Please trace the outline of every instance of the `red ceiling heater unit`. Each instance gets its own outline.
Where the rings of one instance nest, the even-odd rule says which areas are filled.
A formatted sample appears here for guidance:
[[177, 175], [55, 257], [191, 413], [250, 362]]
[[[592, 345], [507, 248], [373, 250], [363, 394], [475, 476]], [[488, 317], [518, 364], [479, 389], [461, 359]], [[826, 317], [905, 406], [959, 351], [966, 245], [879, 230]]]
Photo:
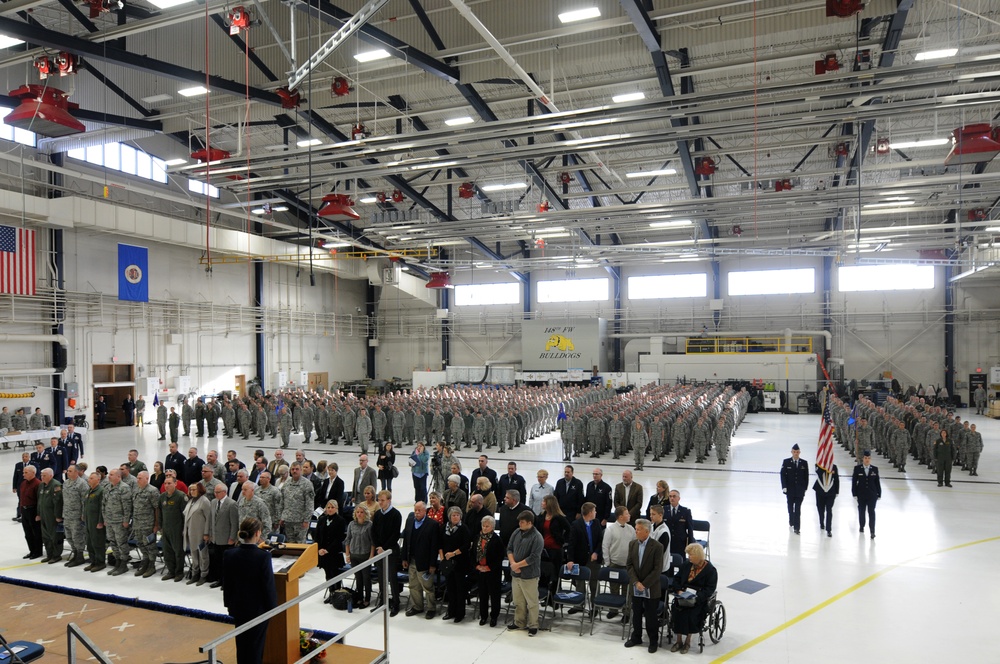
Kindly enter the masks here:
[[26, 84], [10, 92], [10, 96], [21, 100], [20, 105], [4, 117], [4, 123], [10, 126], [31, 131], [43, 137], [61, 137], [86, 131], [86, 127], [69, 112], [80, 107], [76, 104], [68, 101], [68, 94], [54, 87], [34, 84]]
[[451, 281], [449, 272], [436, 272], [431, 275], [429, 281], [425, 284], [425, 288], [430, 289], [450, 289], [454, 287]]
[[1000, 127], [994, 127], [986, 123], [981, 123], [963, 126], [952, 131], [953, 141], [953, 148], [943, 163], [948, 166], [988, 162], [994, 159], [1000, 152]]
[[323, 205], [317, 214], [321, 217], [332, 220], [341, 221], [356, 221], [360, 219], [360, 215], [354, 211], [353, 207], [354, 203], [350, 196], [345, 194], [329, 194], [323, 197]]

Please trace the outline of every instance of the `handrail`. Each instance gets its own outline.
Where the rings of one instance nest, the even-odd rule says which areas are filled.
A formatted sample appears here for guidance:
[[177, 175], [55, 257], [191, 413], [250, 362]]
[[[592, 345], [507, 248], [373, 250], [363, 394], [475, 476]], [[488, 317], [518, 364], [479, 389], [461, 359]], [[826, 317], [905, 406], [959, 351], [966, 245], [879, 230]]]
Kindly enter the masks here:
[[[216, 651], [219, 645], [228, 641], [311, 597], [344, 580], [356, 573], [353, 568], [309, 590], [295, 598], [230, 631], [199, 647], [199, 652], [208, 653], [208, 664], [217, 664]], [[381, 565], [383, 577], [380, 588], [383, 599], [380, 605], [360, 618], [309, 654], [298, 660], [293, 664], [302, 664], [310, 660], [331, 645], [340, 641], [348, 634], [362, 624], [381, 614], [383, 618], [384, 628], [384, 649], [383, 656], [375, 661], [386, 661], [389, 646], [388, 635], [388, 608], [391, 589], [389, 583], [388, 574], [389, 564]], [[388, 558], [394, 551], [386, 550], [363, 563], [369, 565]]]
[[76, 660], [76, 637], [99, 663], [104, 664], [112, 664], [111, 660], [106, 656], [104, 652], [93, 643], [90, 639], [76, 624], [71, 622], [67, 626], [67, 659], [70, 664], [75, 664]]

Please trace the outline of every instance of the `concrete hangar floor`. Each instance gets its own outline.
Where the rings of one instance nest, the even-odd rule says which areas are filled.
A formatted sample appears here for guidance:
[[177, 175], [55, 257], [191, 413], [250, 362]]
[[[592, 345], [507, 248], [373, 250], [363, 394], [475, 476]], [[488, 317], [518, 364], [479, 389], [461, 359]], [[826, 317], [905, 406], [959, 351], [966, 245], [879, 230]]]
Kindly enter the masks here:
[[[679, 490], [695, 518], [711, 521], [711, 557], [719, 572], [719, 597], [726, 606], [729, 621], [723, 639], [699, 654], [696, 647], [683, 657], [694, 660], [775, 663], [870, 661], [940, 662], [957, 657], [968, 662], [998, 661], [986, 630], [999, 613], [1000, 518], [996, 512], [1000, 490], [1000, 422], [962, 411], [984, 435], [985, 447], [977, 478], [955, 469], [952, 488], [938, 488], [931, 472], [910, 460], [905, 473], [896, 472], [883, 459], [874, 459], [883, 476], [883, 497], [878, 506], [877, 540], [858, 532], [858, 513], [850, 495], [851, 458], [838, 446], [835, 457], [842, 477], [832, 539], [820, 531], [811, 491], [804, 502], [802, 535], [790, 533], [777, 470], [794, 442], [803, 446], [803, 458], [813, 462], [820, 419], [814, 415], [749, 414], [733, 439], [729, 464], [648, 463], [637, 476], [647, 498], [660, 478]], [[480, 627], [470, 614], [462, 625], [400, 615], [391, 620], [390, 661], [495, 664], [523, 661], [627, 662], [672, 655], [664, 651], [650, 656], [644, 648], [624, 649], [618, 624], [598, 622], [593, 636], [578, 636], [578, 623], [566, 619], [531, 639], [526, 633]], [[21, 560], [26, 551], [20, 524], [12, 522], [16, 501], [8, 488], [0, 496], [0, 576], [121, 595], [224, 614], [221, 591], [127, 576], [116, 578]], [[119, 464], [134, 446], [148, 466], [165, 455], [166, 443], [156, 441], [155, 426], [89, 432], [86, 460], [93, 466]], [[504, 455], [492, 454], [490, 464], [501, 473], [512, 459], [531, 485], [539, 467], [548, 469], [552, 483], [563, 473], [558, 434], [548, 434]], [[340, 631], [355, 617], [312, 599], [302, 605], [303, 626]], [[203, 458], [208, 449], [235, 449], [242, 460], [249, 461], [258, 441], [182, 439], [182, 452], [193, 443]], [[304, 448], [309, 458], [335, 460], [347, 474], [356, 464], [357, 448], [313, 444]], [[351, 645], [381, 648], [382, 624], [374, 620], [346, 638]], [[413, 490], [403, 462], [393, 502], [405, 514], [412, 508]], [[631, 462], [598, 460], [612, 486]], [[595, 465], [590, 458], [574, 460], [577, 476], [586, 484]], [[115, 631], [88, 635], [105, 649], [122, 636]], [[766, 586], [750, 594], [728, 587], [746, 579]], [[459, 454], [466, 474], [476, 465], [476, 455], [464, 449]], [[318, 568], [302, 579], [303, 590], [323, 581]], [[1, 452], [9, 476], [20, 452]], [[35, 635], [6, 633], [8, 639], [36, 640]], [[259, 445], [270, 455], [277, 441], [268, 439]], [[16, 609], [0, 602], [3, 614]], [[38, 622], [54, 619], [39, 613]]]

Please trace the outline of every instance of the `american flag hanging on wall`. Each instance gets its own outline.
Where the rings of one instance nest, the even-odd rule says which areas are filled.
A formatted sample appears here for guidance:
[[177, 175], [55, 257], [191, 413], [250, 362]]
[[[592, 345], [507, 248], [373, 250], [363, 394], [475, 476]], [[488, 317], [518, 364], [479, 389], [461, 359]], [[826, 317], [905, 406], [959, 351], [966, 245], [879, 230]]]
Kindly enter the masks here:
[[22, 228], [0, 225], [0, 293], [4, 294], [25, 295], [36, 295], [36, 231]]

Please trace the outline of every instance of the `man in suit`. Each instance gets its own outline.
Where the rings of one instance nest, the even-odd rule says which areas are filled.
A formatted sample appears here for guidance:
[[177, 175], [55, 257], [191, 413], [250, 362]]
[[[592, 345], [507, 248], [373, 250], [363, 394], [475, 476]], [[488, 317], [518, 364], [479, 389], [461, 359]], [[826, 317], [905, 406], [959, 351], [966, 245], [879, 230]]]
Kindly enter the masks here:
[[249, 477], [249, 481], [255, 484], [257, 484], [261, 473], [266, 471], [267, 461], [265, 457], [257, 457], [254, 461]]
[[817, 478], [814, 482], [813, 489], [816, 493], [816, 501], [821, 531], [825, 528], [828, 537], [832, 537], [833, 506], [836, 498], [839, 493], [839, 473], [835, 463], [829, 472], [817, 466], [816, 471]]
[[[567, 549], [568, 560], [565, 567], [571, 572], [575, 565], [587, 567], [591, 573], [589, 587], [591, 603], [596, 594], [598, 586], [598, 573], [603, 561], [602, 552], [604, 530], [596, 519], [596, 506], [590, 502], [585, 502], [581, 507], [581, 518], [572, 522], [570, 529], [570, 536]], [[575, 584], [577, 592], [585, 592], [584, 581], [579, 581]], [[570, 609], [569, 614], [579, 613], [582, 609], [575, 607]]]
[[585, 501], [594, 503], [596, 511], [596, 516], [595, 518], [602, 528], [606, 526], [608, 521], [612, 520], [613, 506], [613, 489], [607, 482], [603, 481], [603, 472], [601, 468], [594, 468], [592, 474], [593, 480], [587, 484], [585, 494]]
[[211, 527], [209, 571], [208, 580], [212, 581], [211, 588], [217, 588], [222, 585], [223, 575], [223, 564], [225, 552], [236, 544], [237, 535], [239, 528], [239, 515], [236, 501], [227, 495], [227, 487], [221, 483], [214, 486], [214, 497], [211, 508], [212, 518]]
[[564, 469], [564, 477], [557, 481], [554, 493], [565, 516], [571, 522], [577, 519], [580, 513], [580, 508], [585, 500], [583, 483], [574, 476], [574, 469], [572, 465], [566, 465]]
[[[258, 519], [247, 519], [239, 532], [241, 545], [226, 552], [224, 560], [224, 603], [237, 628], [278, 606], [270, 553], [256, 547], [260, 541], [261, 525]], [[238, 664], [262, 662], [268, 620], [236, 637]]]
[[410, 606], [405, 615], [410, 617], [426, 611], [426, 619], [433, 619], [436, 613], [435, 609], [436, 605], [434, 583], [434, 576], [437, 565], [437, 556], [441, 546], [440, 530], [436, 521], [426, 515], [426, 505], [422, 502], [416, 502], [413, 511], [407, 518], [403, 534], [403, 543], [401, 553], [402, 568], [409, 573], [409, 584]]
[[316, 494], [316, 499], [315, 506], [318, 508], [325, 508], [326, 504], [329, 500], [336, 500], [339, 508], [344, 508], [344, 484], [343, 479], [338, 477], [339, 466], [336, 462], [332, 462], [327, 465], [327, 478], [323, 480]]
[[[19, 494], [19, 488], [24, 478], [23, 470], [30, 465], [30, 454], [27, 452], [22, 452], [22, 461], [15, 464], [12, 483], [13, 492], [15, 495]], [[12, 519], [17, 522], [21, 522], [21, 509], [19, 500], [16, 507], [16, 516]]]
[[[488, 455], [480, 455], [478, 461], [478, 467], [472, 471], [470, 479], [470, 486], [476, 487], [479, 476], [486, 477], [490, 482], [491, 490], [495, 492], [498, 485], [498, 477], [496, 471], [488, 466]], [[498, 503], [501, 501], [498, 498]]]
[[624, 645], [629, 648], [642, 644], [643, 617], [645, 620], [645, 629], [649, 640], [648, 653], [656, 653], [658, 645], [657, 633], [658, 623], [657, 615], [659, 600], [661, 595], [660, 576], [663, 565], [664, 550], [661, 544], [650, 536], [651, 522], [645, 519], [638, 519], [635, 526], [636, 539], [629, 543], [627, 562], [627, 569], [632, 592], [632, 634]]
[[693, 529], [691, 525], [693, 518], [689, 508], [680, 505], [680, 492], [672, 489], [669, 494], [669, 505], [664, 511], [664, 521], [670, 531], [670, 553], [684, 556], [686, 547], [694, 541]]
[[[390, 617], [397, 615], [399, 610], [401, 585], [396, 579], [397, 573], [401, 566], [399, 538], [402, 526], [402, 518], [400, 513], [391, 503], [391, 491], [383, 490], [378, 493], [377, 499], [379, 506], [372, 519], [371, 539], [377, 556], [387, 550], [392, 552], [388, 558], [377, 563], [379, 578], [383, 578], [383, 565], [388, 565], [387, 573], [391, 590], [391, 594], [389, 602]], [[373, 613], [385, 601], [386, 591], [380, 586], [379, 604], [372, 609]]]
[[526, 482], [525, 478], [517, 473], [517, 464], [511, 461], [507, 465], [507, 473], [499, 478], [496, 484], [496, 493], [498, 504], [503, 502], [508, 490], [516, 490], [519, 495], [518, 503], [523, 504], [525, 503], [527, 492]]
[[800, 447], [795, 443], [792, 447], [791, 457], [784, 460], [780, 470], [780, 476], [782, 491], [786, 496], [787, 507], [789, 518], [789, 525], [796, 535], [800, 534], [800, 528], [801, 506], [808, 486], [809, 468], [808, 462], [800, 459]]
[[267, 470], [273, 478], [277, 473], [277, 468], [281, 465], [289, 465], [287, 461], [284, 458], [284, 451], [278, 448], [274, 453], [274, 459], [268, 463]]
[[75, 424], [67, 425], [66, 447], [72, 450], [69, 456], [68, 462], [75, 464], [78, 460], [84, 456], [84, 447], [83, 438], [81, 434], [75, 430]]
[[359, 467], [354, 469], [354, 477], [352, 485], [352, 498], [354, 503], [357, 504], [364, 502], [364, 487], [369, 486], [377, 490], [377, 476], [375, 470], [369, 466], [369, 462], [367, 454], [361, 454], [359, 457]]
[[241, 469], [236, 472], [235, 480], [229, 485], [227, 492], [228, 498], [234, 501], [238, 501], [242, 493], [243, 484], [249, 480], [246, 469]]
[[852, 495], [857, 499], [860, 528], [859, 532], [864, 533], [867, 512], [871, 539], [875, 539], [875, 512], [876, 504], [881, 495], [881, 489], [878, 468], [871, 465], [871, 455], [870, 450], [863, 450], [862, 464], [855, 466], [852, 479]]
[[642, 508], [643, 498], [643, 491], [642, 486], [633, 481], [633, 474], [631, 470], [625, 470], [622, 474], [622, 482], [616, 485], [614, 492], [614, 496], [613, 503], [614, 507], [625, 506], [630, 515], [630, 520], [633, 524], [638, 520]]

